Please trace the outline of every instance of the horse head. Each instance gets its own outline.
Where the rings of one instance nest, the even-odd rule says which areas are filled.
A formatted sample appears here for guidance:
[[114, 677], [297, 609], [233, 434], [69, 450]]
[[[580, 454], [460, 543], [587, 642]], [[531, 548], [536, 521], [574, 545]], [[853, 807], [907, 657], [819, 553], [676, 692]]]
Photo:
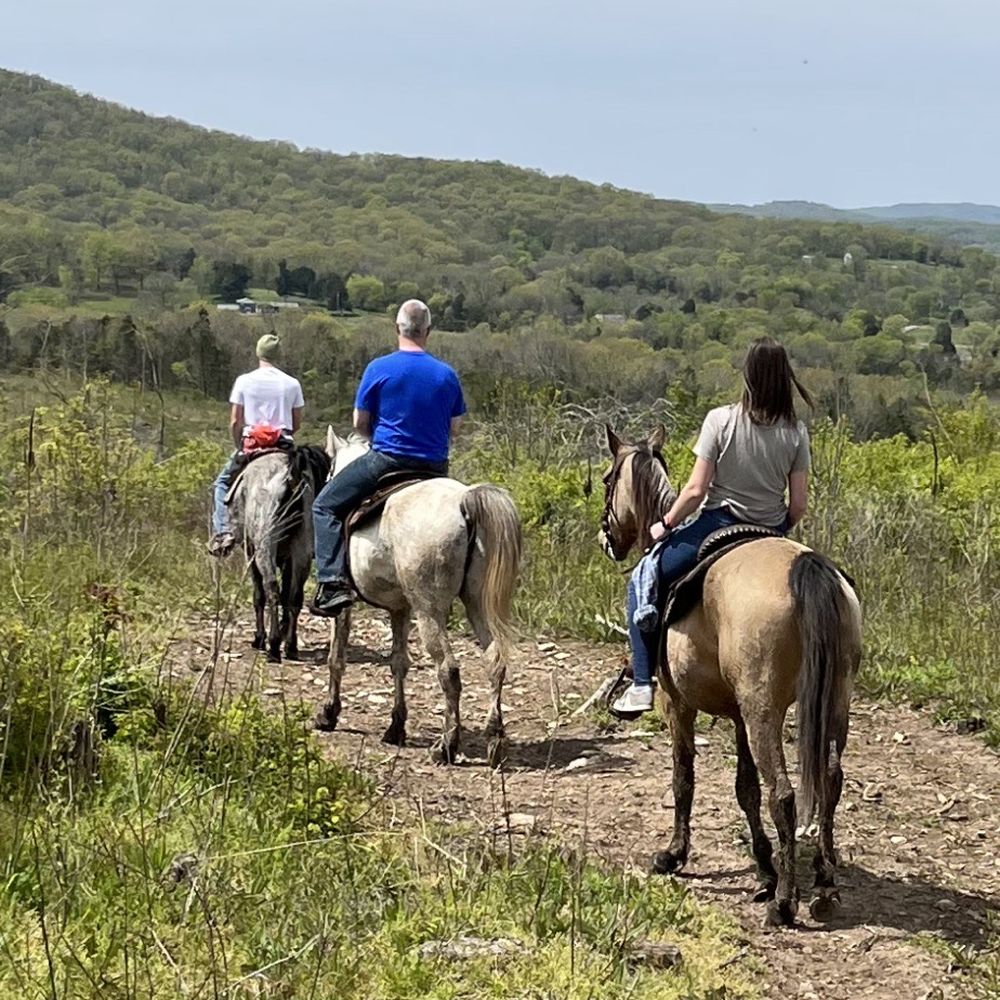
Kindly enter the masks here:
[[331, 461], [331, 477], [339, 473], [343, 468], [363, 455], [370, 449], [370, 441], [352, 432], [346, 439], [339, 436], [331, 425], [327, 427], [326, 452]]
[[608, 446], [612, 457], [612, 465], [603, 477], [605, 496], [599, 541], [603, 551], [615, 561], [623, 561], [636, 543], [650, 543], [649, 527], [666, 513], [675, 496], [669, 480], [667, 467], [662, 451], [666, 431], [663, 425], [656, 427], [644, 441], [628, 442], [620, 438], [609, 424], [606, 428]]

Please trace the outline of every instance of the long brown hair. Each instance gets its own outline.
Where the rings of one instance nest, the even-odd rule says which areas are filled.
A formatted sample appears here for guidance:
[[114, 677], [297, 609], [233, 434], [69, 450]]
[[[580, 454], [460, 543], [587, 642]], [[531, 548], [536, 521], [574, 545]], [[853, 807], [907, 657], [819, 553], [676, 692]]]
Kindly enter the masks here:
[[803, 400], [811, 409], [814, 405], [812, 397], [796, 377], [783, 346], [771, 337], [763, 337], [756, 340], [750, 345], [744, 365], [744, 389], [742, 399], [743, 410], [755, 424], [774, 425], [784, 422], [795, 425], [797, 421], [793, 400], [793, 386]]

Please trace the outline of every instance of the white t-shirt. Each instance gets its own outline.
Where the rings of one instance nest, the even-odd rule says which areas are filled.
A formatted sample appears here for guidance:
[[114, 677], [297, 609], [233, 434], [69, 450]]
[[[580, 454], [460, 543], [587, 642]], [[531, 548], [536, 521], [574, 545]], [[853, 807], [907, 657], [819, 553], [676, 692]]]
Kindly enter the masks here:
[[305, 406], [302, 391], [299, 381], [274, 366], [263, 366], [258, 369], [241, 375], [235, 380], [230, 397], [230, 403], [244, 407], [244, 431], [258, 424], [265, 424], [291, 432], [293, 427], [292, 409]]

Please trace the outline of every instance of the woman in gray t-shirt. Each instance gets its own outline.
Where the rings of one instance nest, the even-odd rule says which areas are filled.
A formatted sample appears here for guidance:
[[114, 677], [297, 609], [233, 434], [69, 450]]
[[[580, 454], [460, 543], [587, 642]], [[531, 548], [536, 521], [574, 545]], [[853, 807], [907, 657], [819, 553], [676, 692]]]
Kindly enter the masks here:
[[[742, 521], [787, 531], [800, 520], [806, 511], [810, 460], [808, 432], [796, 415], [792, 396], [795, 389], [811, 408], [813, 400], [795, 376], [783, 346], [768, 336], [752, 342], [744, 366], [744, 390], [739, 403], [714, 409], [706, 417], [694, 450], [696, 461], [691, 476], [662, 522], [649, 527], [654, 543], [666, 538], [658, 550], [658, 596], [665, 598], [669, 585], [694, 566], [701, 543], [716, 530]], [[613, 711], [628, 715], [652, 709], [651, 677], [659, 649], [660, 628], [641, 630], [635, 620], [637, 609], [642, 606], [638, 566], [628, 586], [627, 617], [632, 650], [634, 684], [613, 704]], [[700, 513], [689, 524], [680, 524], [701, 507]]]

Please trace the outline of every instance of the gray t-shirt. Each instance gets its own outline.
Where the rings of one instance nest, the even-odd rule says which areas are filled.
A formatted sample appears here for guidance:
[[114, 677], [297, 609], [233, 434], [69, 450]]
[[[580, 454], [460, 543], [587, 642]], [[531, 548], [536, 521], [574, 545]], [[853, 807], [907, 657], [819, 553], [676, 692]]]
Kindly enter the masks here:
[[781, 526], [788, 513], [785, 495], [790, 472], [808, 470], [810, 466], [809, 438], [805, 425], [800, 421], [794, 425], [783, 423], [770, 426], [754, 424], [740, 404], [715, 408], [705, 418], [698, 440], [693, 449], [696, 456], [715, 464], [715, 473], [704, 505], [707, 510], [727, 506], [735, 516], [743, 520], [771, 527]]

